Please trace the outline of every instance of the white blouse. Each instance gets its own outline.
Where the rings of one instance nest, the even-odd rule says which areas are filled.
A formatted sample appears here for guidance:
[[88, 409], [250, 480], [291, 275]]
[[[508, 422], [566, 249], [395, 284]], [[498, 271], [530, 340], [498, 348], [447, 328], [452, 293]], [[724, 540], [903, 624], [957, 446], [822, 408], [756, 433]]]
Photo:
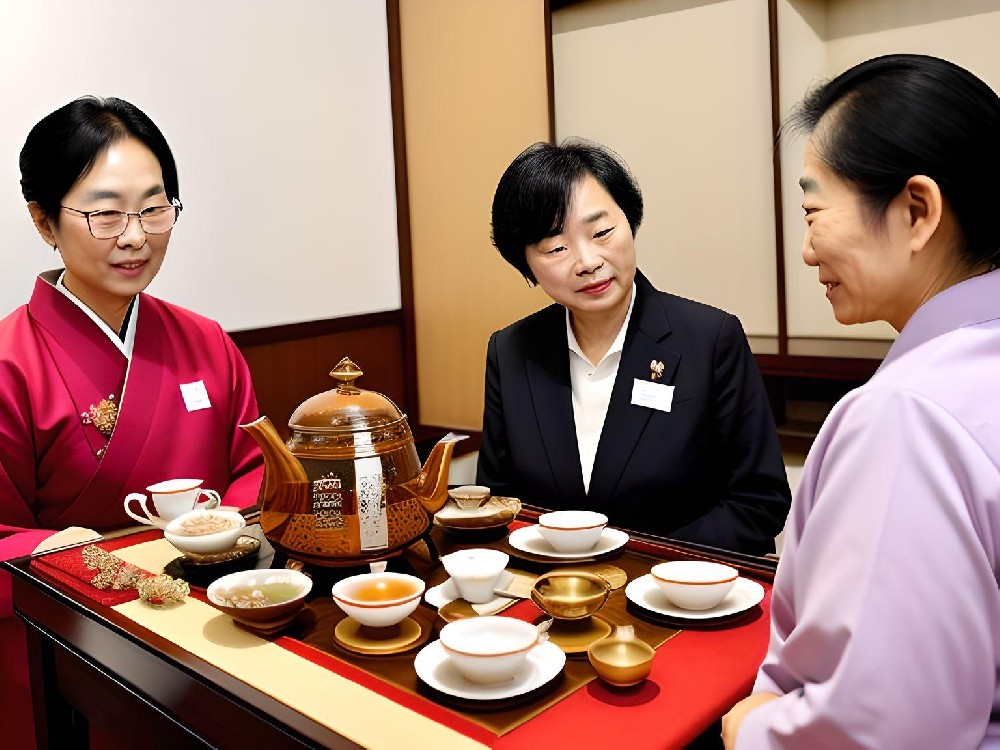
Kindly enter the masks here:
[[636, 289], [633, 283], [627, 315], [615, 339], [601, 360], [596, 366], [589, 361], [582, 351], [572, 330], [570, 312], [566, 309], [566, 322], [570, 376], [575, 426], [585, 492], [588, 492], [597, 450], [620, 361], [626, 333], [635, 302]]

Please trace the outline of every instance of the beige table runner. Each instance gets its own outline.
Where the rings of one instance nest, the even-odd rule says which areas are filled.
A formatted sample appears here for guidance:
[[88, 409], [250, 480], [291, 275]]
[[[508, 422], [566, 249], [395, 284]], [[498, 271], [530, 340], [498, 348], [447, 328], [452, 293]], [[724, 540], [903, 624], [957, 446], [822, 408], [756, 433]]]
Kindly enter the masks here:
[[[482, 749], [484, 745], [374, 692], [263, 639], [239, 629], [230, 619], [205, 603], [189, 597], [184, 603], [175, 607], [157, 610], [136, 600], [113, 608], [122, 615], [180, 646], [191, 653], [329, 728], [368, 748], [394, 750], [413, 745], [413, 737], [419, 737], [423, 746], [449, 750]], [[146, 570], [160, 571], [166, 563], [178, 556], [177, 550], [164, 540], [155, 540], [115, 551], [116, 555]]]

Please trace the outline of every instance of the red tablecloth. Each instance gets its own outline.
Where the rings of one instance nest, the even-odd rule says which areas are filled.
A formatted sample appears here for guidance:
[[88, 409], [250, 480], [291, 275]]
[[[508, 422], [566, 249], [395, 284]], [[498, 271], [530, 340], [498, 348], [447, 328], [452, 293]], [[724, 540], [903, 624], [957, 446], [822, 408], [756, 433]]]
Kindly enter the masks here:
[[[732, 624], [684, 630], [659, 647], [650, 677], [641, 685], [626, 689], [612, 689], [596, 679], [524, 724], [499, 737], [457, 713], [426, 698], [403, 691], [331, 655], [284, 636], [275, 637], [275, 643], [488, 746], [501, 749], [555, 747], [619, 747], [626, 745], [632, 750], [682, 748], [749, 692], [765, 652], [769, 633], [771, 586], [764, 582], [765, 597], [756, 616]], [[48, 556], [32, 563], [88, 597], [110, 605], [118, 602], [103, 601], [111, 592], [101, 592], [80, 579], [72, 563], [81, 551], [77, 548]], [[149, 532], [99, 544], [108, 551], [155, 538], [159, 532]]]

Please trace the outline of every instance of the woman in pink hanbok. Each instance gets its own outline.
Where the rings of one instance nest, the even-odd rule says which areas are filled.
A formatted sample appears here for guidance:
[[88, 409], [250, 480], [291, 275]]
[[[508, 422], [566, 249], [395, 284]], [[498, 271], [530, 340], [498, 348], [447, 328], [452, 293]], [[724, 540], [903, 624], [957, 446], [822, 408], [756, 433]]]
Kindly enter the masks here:
[[[143, 293], [164, 261], [173, 226], [181, 212], [176, 165], [162, 133], [146, 115], [125, 100], [83, 97], [51, 113], [31, 129], [20, 155], [22, 193], [39, 236], [61, 259], [63, 267], [39, 275], [29, 301], [0, 322], [0, 560], [29, 553], [50, 536], [77, 527], [101, 531], [133, 524], [122, 507], [125, 496], [164, 479], [194, 477], [221, 494], [223, 504], [247, 508], [256, 501], [263, 471], [260, 451], [236, 426], [259, 416], [247, 364], [218, 323]], [[7, 748], [31, 745], [31, 714], [21, 625], [11, 614], [10, 577], [0, 573], [0, 723]]]

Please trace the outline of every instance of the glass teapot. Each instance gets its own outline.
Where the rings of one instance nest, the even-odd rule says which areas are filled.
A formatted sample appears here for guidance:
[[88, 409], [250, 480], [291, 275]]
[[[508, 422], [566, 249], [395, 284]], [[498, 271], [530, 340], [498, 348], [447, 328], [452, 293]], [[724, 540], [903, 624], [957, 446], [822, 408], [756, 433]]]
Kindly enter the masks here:
[[408, 421], [392, 401], [381, 394], [354, 387], [354, 382], [364, 373], [346, 356], [329, 374], [341, 383], [334, 388], [305, 400], [292, 414], [288, 423], [292, 433], [286, 446], [266, 416], [240, 427], [254, 438], [264, 454], [264, 477], [259, 498], [262, 530], [269, 541], [298, 561], [329, 566], [354, 565], [395, 555], [428, 531], [432, 517], [447, 501], [447, 482], [454, 445], [466, 436], [449, 433], [437, 443], [421, 468]]

